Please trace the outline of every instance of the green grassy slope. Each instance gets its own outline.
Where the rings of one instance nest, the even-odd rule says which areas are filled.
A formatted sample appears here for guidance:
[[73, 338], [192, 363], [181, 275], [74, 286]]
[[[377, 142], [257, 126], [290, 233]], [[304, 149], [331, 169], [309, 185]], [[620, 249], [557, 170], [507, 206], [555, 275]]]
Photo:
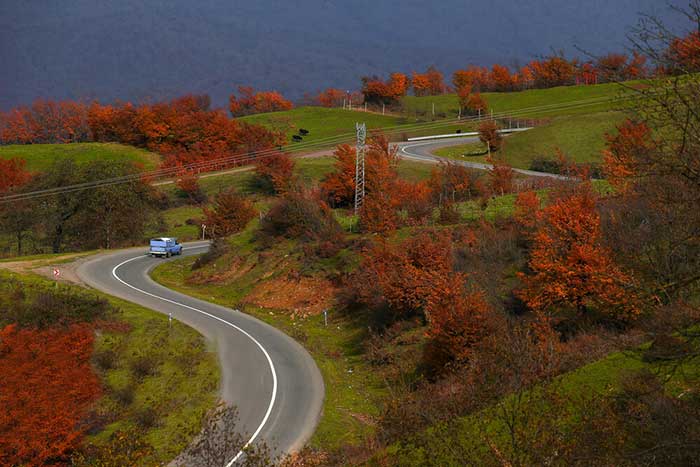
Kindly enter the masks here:
[[217, 359], [202, 336], [191, 328], [176, 321], [170, 324], [167, 316], [93, 290], [65, 284], [58, 286], [53, 281], [34, 275], [21, 275], [0, 270], [0, 294], [14, 294], [12, 285], [20, 285], [24, 295], [32, 298], [35, 294], [60, 292], [80, 296], [105, 298], [118, 310], [109, 318], [124, 324], [124, 329], [105, 327], [96, 332], [93, 356], [95, 369], [102, 382], [103, 394], [95, 404], [94, 416], [104, 422], [86, 438], [85, 442], [101, 448], [111, 445], [110, 437], [114, 432], [136, 428], [142, 437], [153, 449], [139, 465], [164, 465], [180, 453], [199, 430], [205, 414], [216, 405], [220, 377]]
[[[576, 103], [584, 104], [585, 101], [613, 99], [625, 92], [619, 85], [613, 83], [600, 85], [582, 86], [570, 86], [545, 89], [536, 89], [518, 92], [506, 93], [484, 93], [483, 96], [487, 99], [489, 106], [496, 113], [509, 113], [537, 107], [541, 110], [529, 112], [522, 118], [540, 118], [564, 115], [584, 114], [616, 109], [621, 103], [602, 102], [592, 105], [586, 105], [564, 108], [564, 106], [571, 106]], [[402, 100], [404, 114], [408, 117], [432, 117], [432, 105], [435, 104], [436, 118], [455, 117], [458, 112], [458, 97], [454, 94], [422, 97], [408, 96]], [[547, 109], [540, 107], [544, 106], [553, 106]]]
[[315, 142], [342, 135], [354, 135], [356, 122], [366, 122], [368, 129], [391, 127], [407, 123], [404, 118], [359, 111], [352, 111], [335, 108], [313, 107], [299, 107], [288, 111], [258, 114], [240, 118], [240, 120], [250, 123], [261, 124], [268, 127], [285, 130], [290, 140], [292, 135], [297, 134], [300, 128], [308, 130], [309, 134], [304, 138], [304, 142]]
[[[602, 159], [602, 151], [605, 146], [605, 134], [613, 132], [617, 124], [621, 123], [624, 118], [624, 114], [620, 112], [600, 112], [591, 114], [566, 116], [554, 118], [551, 122], [528, 131], [508, 136], [501, 154], [507, 162], [515, 167], [525, 169], [529, 168], [531, 161], [537, 158], [556, 159], [557, 149], [561, 149], [566, 155], [574, 161], [583, 163], [588, 162], [599, 163]], [[436, 151], [436, 155], [461, 160], [466, 160], [478, 162], [485, 162], [486, 156], [482, 155], [483, 151], [480, 145], [469, 144], [443, 148]]]
[[[509, 449], [509, 429], [503, 417], [503, 407], [513, 407], [516, 399], [508, 397], [492, 407], [467, 416], [458, 418], [448, 423], [430, 428], [418, 436], [418, 444], [406, 443], [392, 445], [386, 451], [397, 465], [425, 465], [430, 458], [430, 465], [453, 466], [463, 465], [463, 459], [459, 457], [465, 452], [478, 453], [480, 459], [491, 457], [493, 452], [483, 440], [487, 435], [494, 446], [507, 453]], [[591, 394], [603, 394], [608, 398], [621, 389], [620, 379], [634, 371], [646, 370], [654, 374], [669, 376], [664, 386], [667, 393], [676, 397], [700, 380], [700, 367], [697, 360], [691, 360], [669, 374], [669, 367], [662, 364], [645, 361], [641, 352], [616, 352], [606, 357], [563, 375], [549, 384], [545, 389], [555, 392], [563, 401], [574, 401]], [[542, 387], [524, 391], [522, 403], [538, 408], [538, 417], [553, 418], [563, 433], [574, 430], [581, 416], [575, 410], [560, 412], [540, 400]], [[528, 423], [520, 419], [518, 423]]]
[[153, 169], [158, 165], [160, 158], [157, 154], [141, 149], [115, 143], [73, 143], [69, 144], [41, 144], [0, 146], [0, 159], [20, 158], [26, 160], [28, 171], [43, 171], [56, 159], [74, 159], [78, 164], [95, 160], [126, 160], [142, 164], [145, 169]]

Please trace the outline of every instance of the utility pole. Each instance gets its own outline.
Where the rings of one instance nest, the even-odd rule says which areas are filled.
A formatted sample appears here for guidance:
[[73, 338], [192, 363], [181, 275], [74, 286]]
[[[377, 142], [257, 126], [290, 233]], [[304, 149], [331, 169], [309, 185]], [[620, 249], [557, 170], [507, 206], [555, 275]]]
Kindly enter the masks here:
[[356, 134], [357, 138], [356, 153], [356, 166], [355, 189], [355, 214], [358, 214], [364, 198], [365, 192], [365, 153], [366, 131], [366, 123], [356, 123]]

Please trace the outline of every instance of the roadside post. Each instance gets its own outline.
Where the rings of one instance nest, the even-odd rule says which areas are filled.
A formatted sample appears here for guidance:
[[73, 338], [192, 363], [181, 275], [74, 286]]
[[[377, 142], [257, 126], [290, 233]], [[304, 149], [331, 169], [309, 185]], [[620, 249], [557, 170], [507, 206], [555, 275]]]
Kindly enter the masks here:
[[323, 313], [324, 315], [324, 322], [326, 328], [328, 326], [327, 319], [327, 311], [329, 310], [324, 309]]
[[169, 324], [170, 329], [172, 326], [172, 322], [173, 318], [172, 317], [172, 313], [170, 313], [168, 314]]
[[205, 240], [206, 225], [204, 224], [201, 225], [202, 231], [202, 240]]
[[58, 282], [60, 275], [60, 269], [56, 267], [54, 267], [53, 270], [53, 276], [56, 284], [56, 288], [58, 288]]

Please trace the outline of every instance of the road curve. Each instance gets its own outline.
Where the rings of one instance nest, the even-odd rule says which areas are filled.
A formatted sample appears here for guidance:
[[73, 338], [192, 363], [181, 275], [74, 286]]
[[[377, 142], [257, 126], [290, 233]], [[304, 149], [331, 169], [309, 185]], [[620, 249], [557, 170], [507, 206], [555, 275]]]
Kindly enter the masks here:
[[[406, 159], [418, 160], [422, 162], [437, 163], [441, 161], [448, 161], [478, 170], [488, 170], [492, 168], [490, 164], [474, 162], [463, 160], [450, 159], [434, 155], [434, 151], [438, 149], [458, 145], [479, 142], [479, 137], [469, 136], [471, 137], [456, 138], [445, 140], [440, 140], [416, 142], [406, 142], [397, 144], [399, 157]], [[557, 179], [567, 179], [567, 177], [561, 175], [514, 168], [515, 172], [530, 176]]]
[[[280, 331], [246, 314], [181, 294], [155, 283], [149, 276], [149, 271], [166, 260], [151, 258], [145, 255], [147, 248], [136, 248], [96, 256], [79, 266], [77, 273], [84, 282], [101, 291], [173, 317], [195, 329], [216, 345], [221, 368], [221, 399], [238, 407], [241, 431], [248, 434], [251, 441], [265, 440], [276, 455], [299, 450], [312, 435], [320, 417], [325, 391], [321, 374], [309, 353], [295, 341]], [[208, 247], [208, 242], [195, 242], [184, 245], [183, 256], [202, 254]]]

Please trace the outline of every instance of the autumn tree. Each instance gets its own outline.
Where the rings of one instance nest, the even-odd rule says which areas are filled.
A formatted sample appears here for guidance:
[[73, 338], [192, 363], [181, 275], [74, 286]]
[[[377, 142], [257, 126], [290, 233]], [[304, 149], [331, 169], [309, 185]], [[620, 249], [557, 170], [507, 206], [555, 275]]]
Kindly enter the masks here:
[[596, 197], [589, 182], [580, 184], [573, 192], [560, 197], [544, 208], [534, 236], [529, 263], [529, 272], [520, 275], [524, 285], [518, 294], [532, 310], [550, 315], [574, 311], [579, 318], [593, 310], [621, 320], [632, 319], [640, 313], [635, 297], [635, 285], [631, 276], [626, 273], [614, 262], [612, 253], [603, 243], [600, 214], [596, 211]]
[[614, 187], [622, 192], [626, 192], [635, 179], [642, 175], [642, 168], [653, 160], [653, 152], [657, 150], [658, 144], [653, 140], [651, 130], [646, 124], [628, 120], [617, 127], [617, 134], [606, 134], [607, 146], [603, 153], [604, 159], [604, 171], [606, 178]]
[[491, 165], [488, 171], [489, 177], [489, 182], [491, 193], [498, 195], [502, 195], [513, 191], [514, 171], [512, 167], [500, 157], [495, 157], [491, 156], [486, 159]]
[[508, 91], [512, 91], [514, 88], [514, 78], [511, 74], [510, 70], [506, 67], [501, 65], [495, 64], [497, 65], [493, 65], [490, 75], [490, 80], [495, 91], [503, 92]]
[[225, 237], [242, 231], [253, 218], [257, 215], [257, 211], [251, 202], [245, 198], [234, 188], [229, 188], [216, 195], [212, 208], [204, 207], [205, 224], [214, 237]]
[[397, 103], [401, 97], [405, 96], [410, 85], [410, 79], [404, 73], [395, 72], [390, 75], [389, 79], [385, 81], [376, 76], [362, 78], [362, 93], [364, 97], [364, 101], [368, 103], [393, 105]]
[[487, 316], [490, 308], [483, 292], [477, 289], [466, 291], [465, 286], [466, 278], [463, 274], [452, 273], [436, 280], [426, 310], [428, 321], [427, 336], [429, 340], [424, 351], [424, 359], [427, 365], [435, 371], [439, 371], [450, 362], [463, 363], [468, 360], [474, 345], [485, 336]]
[[596, 71], [607, 81], [623, 81], [632, 79], [636, 79], [644, 77], [646, 73], [645, 69], [646, 57], [636, 52], [634, 52], [631, 58], [626, 55], [618, 53], [611, 53], [598, 58], [596, 64]]
[[458, 70], [453, 73], [452, 82], [455, 89], [460, 89], [468, 85], [474, 92], [483, 92], [489, 90], [489, 69], [474, 66], [470, 66], [465, 69]]
[[181, 170], [175, 183], [176, 186], [191, 202], [200, 203], [206, 200], [206, 196], [202, 191], [198, 181], [198, 175], [192, 170], [183, 169]]
[[500, 133], [498, 124], [493, 120], [486, 120], [480, 124], [478, 129], [480, 142], [488, 146], [489, 152], [496, 152], [501, 148], [503, 139]]
[[19, 329], [13, 324], [0, 330], [0, 373], [3, 377], [0, 401], [3, 409], [0, 413], [0, 463], [4, 465], [17, 465], [38, 466], [52, 464], [68, 464], [71, 453], [78, 447], [90, 425], [82, 423], [101, 391], [99, 379], [94, 373], [91, 363], [94, 337], [94, 331], [89, 326], [76, 324], [65, 328], [52, 328], [45, 330]]
[[380, 241], [363, 255], [362, 267], [356, 273], [352, 281], [354, 298], [359, 302], [377, 309], [387, 305], [390, 320], [402, 319], [417, 314], [424, 313], [435, 290], [437, 280], [448, 275], [452, 268], [452, 248], [449, 233], [436, 231], [432, 232], [423, 231], [418, 235], [403, 242], [399, 245], [391, 245], [385, 241]]
[[35, 101], [29, 106], [22, 106], [11, 110], [0, 118], [0, 141], [4, 144], [61, 143], [82, 142], [91, 140], [90, 129], [88, 125], [87, 107], [83, 102], [67, 101], [57, 101], [40, 99]]
[[569, 61], [561, 55], [555, 55], [545, 59], [531, 62], [528, 66], [532, 72], [535, 86], [541, 88], [545, 88], [569, 85], [573, 83], [575, 72], [575, 67], [573, 63]]
[[452, 203], [465, 201], [477, 195], [483, 188], [474, 171], [473, 171], [462, 165], [448, 161], [441, 162], [437, 168], [432, 169], [431, 174], [427, 184], [431, 191], [435, 203], [440, 206], [446, 203]]
[[252, 87], [246, 86], [239, 86], [238, 91], [238, 96], [231, 94], [229, 98], [229, 111], [233, 117], [239, 117], [252, 114], [290, 110], [293, 106], [293, 104], [276, 91], [262, 91], [256, 92]]
[[0, 159], [0, 195], [21, 187], [27, 183], [31, 179], [31, 174], [26, 169], [26, 161], [22, 159], [14, 158], [10, 159]]
[[[677, 74], [694, 73], [700, 70], [700, 30], [696, 30], [683, 37], [672, 37], [666, 53], [665, 62], [662, 66], [669, 72], [673, 74]], [[662, 34], [667, 35], [668, 31], [664, 31]], [[697, 15], [697, 11], [693, 14]]]
[[321, 106], [330, 108], [331, 107], [339, 107], [343, 105], [346, 94], [345, 92], [339, 89], [333, 88], [328, 88], [317, 95], [316, 99]]
[[540, 213], [541, 202], [536, 192], [532, 191], [525, 191], [518, 194], [515, 202], [514, 219], [518, 225], [522, 234], [529, 238], [533, 235], [538, 224]]
[[322, 194], [332, 207], [346, 207], [351, 206], [354, 201], [355, 190], [356, 160], [356, 151], [354, 147], [347, 144], [343, 144], [336, 147], [333, 154], [335, 159], [334, 166], [334, 171], [327, 173], [324, 177], [321, 183], [321, 190]]
[[442, 73], [433, 66], [432, 66], [427, 69], [425, 73], [421, 73], [413, 72], [411, 80], [413, 86], [414, 94], [417, 96], [431, 96], [443, 94], [446, 90]]
[[255, 164], [256, 182], [260, 188], [267, 192], [277, 194], [284, 193], [290, 190], [295, 186], [296, 182], [294, 171], [295, 164], [291, 157], [286, 153], [282, 152], [275, 152], [275, 153], [257, 158]]

